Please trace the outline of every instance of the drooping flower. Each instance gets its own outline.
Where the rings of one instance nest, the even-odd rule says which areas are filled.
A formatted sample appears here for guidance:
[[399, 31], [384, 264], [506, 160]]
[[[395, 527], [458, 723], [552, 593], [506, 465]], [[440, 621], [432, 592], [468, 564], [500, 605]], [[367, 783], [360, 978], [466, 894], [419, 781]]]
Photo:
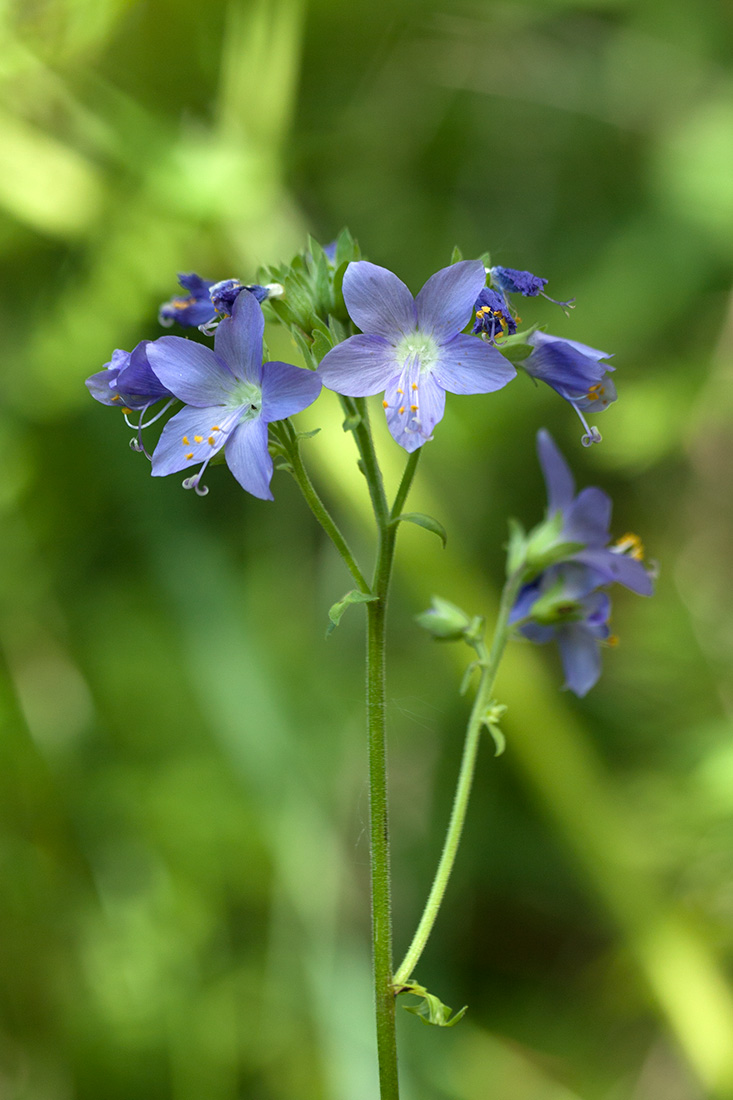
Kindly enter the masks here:
[[[86, 384], [92, 396], [101, 403], [118, 408], [123, 412], [127, 424], [136, 430], [137, 434], [130, 442], [134, 450], [144, 451], [141, 432], [161, 417], [175, 400], [174, 396], [161, 382], [151, 369], [147, 354], [151, 342], [146, 340], [138, 343], [131, 353], [118, 349], [113, 352], [112, 358], [105, 368], [86, 379]], [[163, 399], [168, 399], [165, 406], [149, 420], [145, 421], [147, 410]], [[134, 411], [139, 413], [137, 423], [132, 423], [128, 418]]]
[[575, 409], [585, 429], [582, 444], [588, 446], [603, 439], [597, 427], [589, 425], [584, 415], [586, 411], [592, 414], [604, 411], [617, 397], [614, 382], [605, 376], [615, 368], [602, 360], [609, 358], [609, 354], [579, 342], [536, 331], [527, 338], [534, 349], [522, 364], [523, 369], [531, 376], [544, 382], [552, 388]]
[[515, 334], [517, 329], [516, 322], [502, 293], [497, 292], [485, 286], [480, 292], [474, 305], [475, 321], [471, 332], [475, 334], [486, 334], [492, 342], [497, 337]]
[[349, 338], [328, 352], [317, 369], [326, 387], [351, 397], [370, 396], [384, 391], [384, 405], [390, 434], [406, 450], [411, 453], [429, 440], [444, 411], [446, 391], [461, 394], [489, 393], [501, 388], [517, 375], [515, 369], [492, 344], [462, 332], [485, 282], [485, 271], [480, 261], [462, 261], [439, 271], [428, 280], [415, 300], [406, 286], [393, 272], [363, 260], [350, 263], [343, 278], [343, 295], [349, 315], [363, 333]]
[[493, 266], [489, 271], [491, 283], [504, 293], [518, 293], [526, 297], [534, 297], [540, 295], [550, 301], [561, 306], [566, 311], [574, 307], [574, 299], [563, 302], [551, 298], [544, 293], [543, 287], [547, 285], [548, 280], [534, 275], [527, 271], [514, 269], [501, 266]]
[[[599, 487], [587, 487], [575, 496], [575, 482], [570, 468], [548, 432], [542, 428], [537, 434], [537, 451], [548, 493], [547, 530], [552, 532], [550, 544], [541, 551], [552, 560], [553, 544], [564, 559], [585, 565], [594, 575], [594, 585], [617, 582], [642, 595], [652, 595], [652, 578], [643, 564], [643, 547], [637, 536], [626, 535], [611, 546], [609, 529], [612, 506], [611, 498]], [[563, 554], [562, 547], [569, 544], [575, 548]]]
[[611, 607], [608, 594], [598, 588], [595, 571], [577, 562], [566, 562], [548, 568], [537, 578], [522, 588], [511, 611], [509, 621], [517, 626], [520, 633], [538, 645], [554, 641], [558, 646], [565, 675], [565, 686], [581, 698], [596, 684], [601, 672], [601, 645], [613, 645], [616, 641], [608, 625]]
[[232, 316], [221, 321], [215, 333], [214, 348], [179, 337], [162, 337], [148, 346], [148, 358], [157, 377], [186, 406], [166, 423], [152, 458], [152, 476], [164, 476], [198, 464], [200, 470], [182, 483], [203, 496], [207, 491], [200, 480], [210, 460], [223, 449], [229, 469], [245, 490], [262, 499], [272, 499], [270, 488], [273, 465], [268, 449], [268, 424], [297, 413], [312, 403], [321, 391], [321, 381], [315, 372], [283, 362], [262, 362], [264, 319], [260, 305], [253, 294], [241, 294], [234, 303]]

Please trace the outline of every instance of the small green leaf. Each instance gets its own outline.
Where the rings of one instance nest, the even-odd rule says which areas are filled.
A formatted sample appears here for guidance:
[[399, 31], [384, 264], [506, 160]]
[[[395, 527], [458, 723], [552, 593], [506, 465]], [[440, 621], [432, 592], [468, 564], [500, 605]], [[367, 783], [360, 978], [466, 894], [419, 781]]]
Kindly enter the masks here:
[[309, 439], [314, 437], [321, 432], [321, 428], [317, 428], [312, 430], [303, 432], [296, 432], [296, 439], [301, 440]]
[[326, 632], [326, 638], [330, 635], [339, 624], [344, 613], [350, 605], [357, 603], [374, 602], [378, 597], [370, 593], [366, 593], [356, 590], [352, 590], [330, 608], [328, 614], [330, 622]]
[[453, 1015], [450, 1007], [441, 1002], [439, 998], [430, 993], [416, 982], [409, 981], [395, 989], [396, 994], [407, 993], [413, 994], [421, 998], [421, 1003], [417, 1005], [407, 1005], [403, 1006], [407, 1011], [417, 1016], [426, 1024], [442, 1027], [452, 1027], [461, 1020], [467, 1010], [467, 1005]]
[[453, 249], [450, 260], [450, 265], [455, 264], [463, 260], [463, 254], [460, 248], [456, 245]]
[[499, 723], [508, 708], [504, 705], [492, 701], [489, 705], [481, 720], [483, 724], [489, 732], [495, 744], [495, 757], [502, 755], [506, 747], [506, 739], [500, 727]]
[[396, 517], [390, 521], [390, 525], [396, 525], [402, 522], [409, 522], [425, 529], [437, 535], [441, 539], [444, 549], [447, 542], [447, 534], [443, 526], [437, 520], [430, 516], [420, 513], [405, 513]]

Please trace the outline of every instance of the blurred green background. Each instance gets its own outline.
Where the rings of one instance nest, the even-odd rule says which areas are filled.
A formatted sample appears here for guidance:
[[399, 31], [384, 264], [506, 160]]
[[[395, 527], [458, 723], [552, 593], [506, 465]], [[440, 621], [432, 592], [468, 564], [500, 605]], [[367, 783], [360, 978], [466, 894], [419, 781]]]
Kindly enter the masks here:
[[[224, 469], [212, 470], [206, 499], [181, 491], [178, 478], [153, 480], [116, 415], [92, 402], [82, 382], [120, 348], [157, 335], [157, 303], [174, 293], [176, 271], [253, 279], [259, 263], [289, 259], [311, 231], [326, 243], [347, 223], [371, 260], [394, 269], [415, 289], [449, 258], [452, 246], [549, 277], [552, 296], [578, 299], [570, 318], [545, 301], [525, 303], [524, 318], [615, 353], [620, 401], [599, 420], [605, 443], [584, 452], [573, 410], [523, 377], [492, 397], [452, 398], [435, 442], [426, 448], [412, 505], [434, 513], [449, 529], [448, 549], [422, 530], [403, 530], [394, 592], [389, 703], [397, 953], [407, 947], [435, 865], [455, 779], [467, 705], [456, 693], [467, 655], [429, 641], [411, 620], [435, 591], [479, 613], [494, 606], [508, 513], [534, 524], [544, 501], [533, 436], [545, 424], [570, 456], [580, 483], [601, 483], [615, 498], [615, 532], [638, 531], [662, 571], [654, 600], [616, 593], [614, 623], [622, 645], [605, 654], [604, 678], [583, 702], [564, 694], [555, 653], [514, 645], [498, 682], [509, 749], [497, 760], [485, 744], [463, 846], [445, 908], [416, 977], [450, 1004], [471, 1009], [455, 1030], [439, 1031], [398, 1010], [404, 1100], [695, 1100], [733, 1098], [733, 774], [730, 592], [733, 309], [733, 9], [720, 0], [497, 3], [439, 0], [235, 0], [206, 6], [187, 0], [5, 0], [0, 9], [0, 315], [3, 337], [0, 580], [0, 1098], [9, 1100], [373, 1100], [377, 1096], [369, 968], [362, 624], [357, 608], [326, 643], [326, 609], [351, 585], [285, 473], [274, 476], [275, 505], [245, 496]], [[324, 430], [307, 447], [306, 460], [365, 560], [372, 554], [365, 492], [330, 394], [301, 419]], [[293, 358], [287, 339], [271, 333], [272, 355]], [[401, 456], [383, 440], [392, 478]]]

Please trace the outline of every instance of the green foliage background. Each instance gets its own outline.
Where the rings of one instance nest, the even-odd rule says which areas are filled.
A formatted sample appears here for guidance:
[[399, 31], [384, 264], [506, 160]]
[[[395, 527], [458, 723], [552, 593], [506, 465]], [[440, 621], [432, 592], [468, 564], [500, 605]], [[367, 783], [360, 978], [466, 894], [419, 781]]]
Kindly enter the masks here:
[[[176, 270], [252, 279], [259, 263], [290, 258], [311, 230], [325, 243], [347, 223], [371, 260], [394, 269], [415, 289], [449, 258], [452, 246], [549, 277], [551, 294], [578, 299], [570, 319], [547, 302], [528, 303], [525, 316], [615, 354], [620, 400], [600, 421], [605, 443], [584, 452], [572, 409], [523, 377], [496, 396], [449, 400], [447, 416], [424, 456], [412, 506], [437, 516], [450, 531], [448, 550], [424, 531], [403, 529], [393, 604], [389, 692], [397, 951], [406, 947], [426, 893], [448, 814], [467, 705], [456, 693], [466, 655], [428, 641], [411, 620], [436, 591], [473, 612], [491, 612], [501, 574], [507, 513], [534, 524], [544, 504], [533, 439], [545, 424], [571, 458], [580, 483], [600, 483], [614, 495], [616, 531], [637, 530], [662, 571], [653, 601], [617, 592], [614, 624], [622, 645], [606, 654], [604, 679], [582, 703], [563, 693], [555, 654], [514, 645], [497, 688], [507, 707], [505, 756], [483, 752], [465, 841], [443, 915], [416, 977], [452, 1006], [471, 1005], [457, 1029], [439, 1032], [400, 1012], [404, 1100], [692, 1100], [733, 1097], [733, 776], [730, 591], [733, 154], [732, 8], [715, 0], [568, 2], [237, 0], [207, 6], [187, 0], [6, 0], [0, 7], [0, 318], [3, 336], [0, 505], [0, 1096], [5, 1100], [375, 1100], [371, 1009], [360, 612], [354, 608], [326, 644], [326, 610], [350, 585], [285, 474], [276, 474], [274, 506], [246, 497], [222, 468], [212, 471], [206, 500], [181, 491], [176, 479], [152, 479], [114, 413], [91, 402], [82, 382], [120, 348], [157, 335], [156, 306], [173, 292]], [[371, 552], [365, 490], [328, 394], [301, 421], [321, 429], [305, 456], [364, 558]], [[291, 359], [294, 350], [273, 331], [272, 355]], [[383, 438], [391, 478], [400, 470], [397, 448]]]

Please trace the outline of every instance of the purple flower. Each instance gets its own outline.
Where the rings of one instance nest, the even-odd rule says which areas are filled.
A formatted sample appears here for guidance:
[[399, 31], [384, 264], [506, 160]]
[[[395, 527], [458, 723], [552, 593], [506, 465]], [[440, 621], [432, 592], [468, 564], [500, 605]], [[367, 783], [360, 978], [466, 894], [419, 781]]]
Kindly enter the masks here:
[[589, 568], [595, 577], [594, 584], [617, 582], [642, 595], [652, 595], [652, 578], [642, 563], [643, 549], [638, 536], [626, 535], [613, 546], [609, 546], [610, 535], [609, 531], [612, 503], [608, 495], [598, 487], [586, 487], [576, 497], [574, 480], [571, 470], [548, 432], [542, 428], [537, 434], [537, 451], [548, 493], [548, 512], [547, 523], [553, 530], [554, 545], [559, 548], [566, 544], [573, 544], [579, 547], [563, 555], [563, 559], [580, 563]]
[[328, 352], [318, 370], [326, 388], [351, 397], [369, 396], [384, 391], [384, 406], [390, 433], [403, 448], [411, 453], [432, 437], [433, 429], [443, 416], [446, 391], [459, 394], [488, 393], [503, 387], [517, 374], [514, 368], [490, 343], [462, 333], [485, 281], [485, 271], [480, 261], [463, 261], [442, 269], [429, 278], [415, 300], [405, 284], [392, 272], [363, 260], [348, 265], [343, 282], [343, 295], [350, 316], [363, 334], [351, 337]]
[[609, 364], [600, 361], [609, 358], [609, 354], [576, 341], [566, 339], [535, 331], [527, 339], [534, 349], [522, 364], [527, 373], [549, 385], [575, 409], [586, 431], [582, 439], [583, 446], [587, 446], [602, 439], [598, 428], [589, 426], [583, 412], [597, 413], [602, 411], [617, 398], [615, 385], [606, 375], [615, 369]]
[[494, 266], [488, 270], [492, 282], [502, 293], [518, 293], [526, 297], [534, 297], [540, 295], [565, 309], [573, 308], [574, 299], [562, 302], [550, 298], [544, 292], [543, 288], [549, 280], [534, 275], [530, 272], [498, 266]]
[[152, 459], [152, 476], [164, 476], [200, 463], [200, 470], [182, 483], [203, 496], [208, 490], [199, 483], [210, 460], [223, 449], [228, 467], [245, 490], [262, 499], [272, 499], [270, 488], [273, 465], [268, 449], [268, 424], [299, 412], [316, 400], [322, 385], [316, 373], [284, 362], [262, 363], [264, 323], [263, 313], [254, 295], [242, 293], [234, 304], [232, 317], [224, 319], [217, 328], [213, 348], [179, 337], [163, 337], [148, 346], [148, 357], [158, 380], [186, 405], [165, 425]]
[[[149, 426], [165, 413], [175, 399], [173, 395], [160, 381], [151, 369], [147, 354], [151, 341], [141, 341], [130, 353], [119, 349], [114, 351], [111, 360], [104, 369], [88, 378], [86, 384], [92, 396], [101, 403], [121, 409], [128, 425], [136, 429], [137, 435], [130, 443], [136, 451], [144, 451], [141, 434], [143, 429]], [[148, 409], [164, 398], [168, 399], [165, 406], [148, 421], [144, 420]], [[128, 417], [134, 411], [140, 412], [137, 423], [131, 423]]]
[[516, 624], [520, 633], [537, 644], [555, 641], [558, 646], [565, 675], [565, 686], [581, 698], [596, 684], [601, 672], [600, 648], [602, 644], [612, 645], [616, 641], [608, 625], [611, 607], [609, 596], [598, 588], [595, 572], [582, 564], [569, 562], [551, 567], [520, 591], [510, 615], [510, 623]]
[[497, 292], [485, 286], [481, 291], [474, 305], [475, 321], [471, 331], [475, 334], [487, 334], [492, 342], [496, 336], [512, 335], [516, 333], [517, 327], [503, 294]]
[[180, 285], [189, 293], [185, 296], [175, 297], [160, 306], [158, 317], [159, 323], [165, 327], [170, 327], [174, 321], [185, 327], [197, 327], [210, 321], [217, 315], [210, 297], [210, 288], [215, 284], [194, 273], [177, 275]]
[[209, 336], [221, 319], [231, 315], [234, 303], [243, 290], [250, 292], [259, 303], [271, 297], [280, 297], [283, 293], [283, 287], [276, 283], [263, 286], [256, 284], [243, 284], [240, 280], [232, 278], [216, 282], [207, 281], [193, 274], [178, 274], [179, 282], [190, 294], [185, 297], [176, 297], [160, 306], [159, 323], [169, 328], [175, 320], [184, 327], [197, 327]]

